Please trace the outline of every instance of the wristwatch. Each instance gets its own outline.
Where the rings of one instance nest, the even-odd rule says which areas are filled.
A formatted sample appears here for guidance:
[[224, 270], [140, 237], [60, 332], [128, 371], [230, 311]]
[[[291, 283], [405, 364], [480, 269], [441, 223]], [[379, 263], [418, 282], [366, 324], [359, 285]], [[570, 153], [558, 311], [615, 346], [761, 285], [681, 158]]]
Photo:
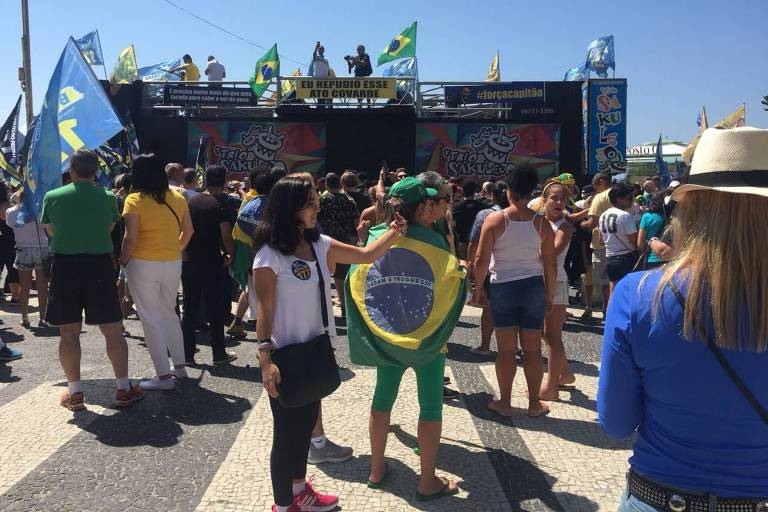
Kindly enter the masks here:
[[657, 237], [653, 237], [649, 239], [646, 244], [649, 249], [651, 248], [651, 243], [654, 241], [659, 241], [661, 240]]

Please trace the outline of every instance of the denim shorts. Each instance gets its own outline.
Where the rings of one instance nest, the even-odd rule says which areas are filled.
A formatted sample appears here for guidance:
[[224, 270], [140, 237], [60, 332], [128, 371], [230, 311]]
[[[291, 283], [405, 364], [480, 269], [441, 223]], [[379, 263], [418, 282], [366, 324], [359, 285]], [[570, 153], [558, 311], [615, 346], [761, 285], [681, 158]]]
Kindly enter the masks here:
[[606, 267], [609, 278], [611, 282], [617, 282], [634, 270], [637, 263], [636, 257], [631, 252], [623, 255], [613, 256], [608, 256]]
[[14, 267], [18, 270], [27, 271], [38, 269], [44, 270], [48, 273], [49, 265], [49, 253], [47, 245], [42, 247], [20, 247], [16, 249], [16, 254], [14, 263]]
[[489, 296], [493, 321], [496, 328], [513, 328], [518, 327], [525, 330], [542, 330], [546, 309], [546, 295], [543, 276], [536, 276], [529, 278], [501, 283], [491, 283]]

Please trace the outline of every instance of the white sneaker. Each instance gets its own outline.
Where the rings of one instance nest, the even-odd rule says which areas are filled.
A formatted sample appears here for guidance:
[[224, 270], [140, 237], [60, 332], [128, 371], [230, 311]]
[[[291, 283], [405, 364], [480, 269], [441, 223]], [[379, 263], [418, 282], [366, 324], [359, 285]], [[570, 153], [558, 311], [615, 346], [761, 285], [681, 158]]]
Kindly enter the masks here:
[[182, 367], [176, 367], [171, 371], [172, 375], [178, 379], [183, 379], [188, 377], [188, 375], [185, 366], [180, 366]]
[[156, 376], [149, 380], [141, 381], [139, 384], [140, 387], [145, 390], [170, 390], [174, 388], [174, 380], [171, 378], [165, 379], [161, 379]]

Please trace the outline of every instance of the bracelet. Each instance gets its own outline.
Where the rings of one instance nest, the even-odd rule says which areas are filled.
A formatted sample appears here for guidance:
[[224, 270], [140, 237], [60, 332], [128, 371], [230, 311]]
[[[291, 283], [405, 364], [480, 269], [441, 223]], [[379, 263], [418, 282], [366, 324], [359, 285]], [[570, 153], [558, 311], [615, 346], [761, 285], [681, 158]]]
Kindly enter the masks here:
[[648, 248], [651, 248], [651, 243], [655, 241], [659, 241], [661, 240], [657, 237], [653, 237], [649, 239], [646, 244]]
[[272, 351], [273, 347], [271, 340], [271, 339], [267, 338], [265, 339], [259, 339], [256, 341], [256, 345], [257, 351], [267, 350], [268, 351]]

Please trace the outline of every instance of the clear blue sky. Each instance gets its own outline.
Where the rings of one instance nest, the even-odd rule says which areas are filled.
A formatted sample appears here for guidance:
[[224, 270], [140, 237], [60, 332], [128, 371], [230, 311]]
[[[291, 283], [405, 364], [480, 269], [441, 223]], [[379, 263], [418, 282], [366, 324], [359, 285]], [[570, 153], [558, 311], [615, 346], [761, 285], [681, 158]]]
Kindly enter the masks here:
[[[616, 42], [617, 77], [628, 78], [628, 141], [630, 145], [656, 140], [660, 132], [667, 137], [687, 142], [695, 133], [699, 107], [705, 105], [712, 124], [746, 101], [748, 125], [768, 127], [768, 114], [759, 102], [768, 92], [768, 0], [649, 0], [641, 2], [621, 0], [560, 0], [467, 2], [458, 0], [390, 2], [387, 10], [382, 3], [340, 0], [322, 2], [234, 0], [173, 0], [197, 14], [266, 48], [277, 41], [284, 75], [297, 67], [288, 57], [308, 64], [315, 41], [322, 40], [331, 63], [341, 77], [347, 69], [342, 57], [353, 52], [357, 43], [365, 44], [373, 60], [392, 37], [415, 20], [419, 21], [417, 50], [421, 80], [483, 80], [494, 52], [501, 50], [501, 80], [561, 80], [566, 69], [583, 61], [588, 43], [598, 36], [614, 34]], [[79, 36], [99, 28], [106, 65], [110, 70], [121, 48], [134, 43], [140, 67], [190, 54], [199, 66], [212, 53], [226, 66], [228, 79], [245, 80], [252, 74], [253, 63], [265, 52], [219, 31], [182, 12], [162, 0], [134, 0], [127, 2], [84, 0], [69, 4], [52, 0], [30, 0], [30, 15], [35, 112], [39, 110], [50, 76], [69, 35]], [[20, 0], [5, 0], [0, 45], [7, 55], [8, 79], [0, 83], [0, 118], [4, 119], [20, 92], [16, 70], [22, 64]], [[103, 68], [95, 67], [98, 76], [103, 76]]]

